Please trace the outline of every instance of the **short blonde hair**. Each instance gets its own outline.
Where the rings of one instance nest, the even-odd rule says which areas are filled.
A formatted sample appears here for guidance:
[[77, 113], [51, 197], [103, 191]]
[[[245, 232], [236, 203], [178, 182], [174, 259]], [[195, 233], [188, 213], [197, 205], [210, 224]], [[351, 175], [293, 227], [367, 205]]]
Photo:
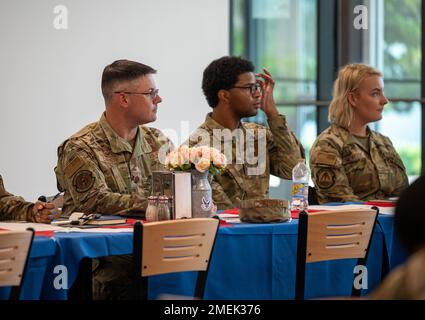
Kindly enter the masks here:
[[348, 64], [340, 69], [338, 76], [334, 83], [333, 90], [333, 98], [329, 107], [329, 114], [328, 119], [331, 124], [335, 124], [345, 128], [348, 128], [353, 118], [354, 114], [353, 109], [350, 104], [348, 98], [348, 94], [356, 91], [359, 87], [362, 81], [367, 77], [376, 75], [382, 77], [382, 73], [376, 69], [366, 64]]

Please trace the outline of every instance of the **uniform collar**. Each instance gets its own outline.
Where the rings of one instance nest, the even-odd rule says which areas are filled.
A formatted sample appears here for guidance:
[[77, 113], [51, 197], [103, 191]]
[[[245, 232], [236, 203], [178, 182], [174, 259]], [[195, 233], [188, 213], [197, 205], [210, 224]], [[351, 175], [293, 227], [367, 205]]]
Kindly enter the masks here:
[[[338, 130], [338, 131], [341, 136], [347, 145], [348, 144], [353, 144], [357, 143], [357, 142], [354, 135], [349, 132], [346, 128], [336, 125], [333, 126]], [[366, 129], [367, 134], [370, 138], [374, 138], [374, 133], [368, 126]]]
[[[357, 140], [355, 135], [351, 134], [348, 130], [346, 130], [348, 134], [347, 137], [347, 144], [358, 144], [358, 140]], [[370, 138], [371, 136], [371, 129], [370, 131], [369, 127], [366, 127], [366, 131], [367, 135], [366, 134], [365, 139], [366, 137]]]
[[[208, 130], [212, 133], [214, 129], [225, 130], [231, 130], [226, 128], [217, 122], [212, 118], [212, 113], [208, 113], [205, 120], [204, 125]], [[219, 141], [218, 141], [217, 137], [213, 135], [213, 139], [216, 140], [221, 143], [223, 140], [223, 142], [232, 141], [232, 136], [228, 137], [230, 136], [227, 135]], [[246, 134], [244, 125], [240, 121], [239, 124], [238, 129], [242, 129], [244, 131], [244, 135], [246, 138]]]
[[134, 149], [134, 154], [135, 156], [139, 156], [145, 153], [149, 153], [152, 152], [151, 143], [150, 145], [145, 137], [145, 133], [146, 127], [140, 126], [139, 125], [137, 136], [137, 138]]
[[[346, 129], [340, 126], [336, 125], [334, 125], [337, 130], [345, 143], [346, 144], [355, 144], [361, 147], [361, 148], [365, 148], [360, 144], [359, 144], [354, 135], [353, 135]], [[367, 126], [366, 130], [367, 132], [367, 136], [370, 138], [369, 143], [369, 147], [373, 144], [377, 145], [381, 144], [379, 137], [379, 134], [373, 131]]]
[[381, 144], [381, 138], [380, 140], [379, 135], [378, 133], [373, 131], [369, 129], [369, 127], [366, 129], [369, 130], [368, 133], [370, 136], [370, 141], [376, 144]]
[[212, 113], [208, 113], [206, 116], [204, 124], [209, 129], [225, 129], [225, 127], [224, 127], [213, 119], [212, 117]]
[[142, 133], [139, 126], [136, 136], [136, 140], [133, 151], [131, 144], [127, 141], [119, 136], [112, 128], [109, 124], [106, 119], [105, 113], [103, 113], [101, 117], [99, 122], [105, 134], [111, 148], [112, 152], [117, 153], [128, 152], [132, 153], [136, 156], [139, 156], [144, 153], [148, 153], [152, 151], [150, 146], [142, 135]]

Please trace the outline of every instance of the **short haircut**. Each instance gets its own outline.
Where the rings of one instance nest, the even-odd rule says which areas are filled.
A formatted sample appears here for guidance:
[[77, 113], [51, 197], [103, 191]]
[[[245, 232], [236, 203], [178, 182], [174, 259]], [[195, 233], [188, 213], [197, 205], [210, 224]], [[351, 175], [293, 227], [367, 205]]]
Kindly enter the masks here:
[[333, 98], [329, 107], [329, 121], [331, 124], [335, 124], [347, 129], [352, 121], [354, 114], [353, 109], [348, 99], [348, 94], [356, 92], [358, 89], [362, 81], [369, 76], [374, 76], [376, 75], [382, 77], [382, 73], [376, 69], [364, 64], [348, 64], [340, 70], [337, 78], [334, 83], [333, 92]]
[[239, 75], [249, 72], [254, 72], [254, 66], [251, 61], [245, 59], [240, 57], [225, 56], [211, 62], [203, 72], [202, 89], [209, 106], [213, 108], [217, 106], [219, 102], [218, 95], [219, 90], [227, 90], [233, 87], [238, 80]]
[[409, 253], [413, 253], [425, 246], [425, 215], [422, 209], [422, 202], [425, 191], [425, 176], [422, 176], [409, 186], [401, 195], [397, 203], [394, 218], [395, 229], [398, 235], [399, 239], [403, 246], [407, 249]]
[[129, 82], [135, 80], [148, 74], [155, 74], [156, 70], [149, 66], [138, 62], [127, 60], [117, 60], [112, 63], [104, 68], [102, 76], [101, 85], [102, 93], [107, 105], [112, 99], [112, 97], [117, 85], [125, 82]]

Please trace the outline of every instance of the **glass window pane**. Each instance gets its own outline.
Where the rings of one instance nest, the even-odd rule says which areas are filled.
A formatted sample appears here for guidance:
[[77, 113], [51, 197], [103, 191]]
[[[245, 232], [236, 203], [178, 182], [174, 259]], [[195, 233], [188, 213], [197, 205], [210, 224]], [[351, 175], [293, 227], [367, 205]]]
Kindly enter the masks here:
[[317, 133], [316, 108], [315, 106], [299, 106], [295, 107], [279, 107], [278, 109], [280, 113], [285, 115], [290, 128], [295, 134], [302, 144], [305, 150], [307, 158], [307, 164], [309, 157], [309, 152], [313, 143], [314, 143]]
[[267, 67], [277, 81], [275, 97], [277, 101], [301, 99], [315, 99], [316, 95], [316, 46], [316, 20], [317, 9], [316, 0], [252, 0], [252, 33], [250, 38], [252, 42], [251, 50], [255, 65], [259, 68]]
[[246, 5], [245, 7], [246, 0], [232, 0], [232, 9], [233, 13], [232, 20], [232, 32], [231, 36], [232, 42], [231, 41], [232, 51], [232, 55], [239, 56], [244, 56], [245, 52], [246, 42], [245, 44], [246, 27], [244, 21], [246, 15], [245, 11]]
[[365, 48], [366, 62], [376, 67], [382, 71], [385, 79], [387, 96], [390, 98], [420, 98], [421, 47], [421, 0], [368, 0], [368, 6], [370, 9], [370, 26], [367, 36], [368, 41]]
[[384, 49], [383, 53], [384, 63], [384, 76], [387, 78], [402, 79], [420, 79], [421, 55], [421, 0], [384, 0]]
[[421, 107], [420, 103], [406, 103], [401, 102], [397, 103], [390, 103], [384, 108], [383, 119], [375, 124], [375, 129], [390, 138], [395, 148], [400, 155], [406, 168], [410, 180], [412, 180], [419, 176], [421, 168], [421, 132], [422, 128], [421, 123]]
[[[297, 107], [279, 107], [279, 112], [285, 115], [289, 126], [294, 132], [302, 144], [306, 154], [306, 163], [309, 164], [309, 152], [316, 137], [317, 130], [316, 111], [316, 106], [299, 106]], [[290, 199], [291, 181], [280, 179], [276, 177], [270, 179], [270, 198]], [[310, 179], [310, 185], [314, 184]]]
[[[367, 49], [369, 63], [375, 66], [383, 72], [385, 85], [385, 94], [390, 99], [421, 99], [421, 11], [422, 0], [369, 0], [371, 23], [371, 28], [369, 32], [369, 43]], [[404, 162], [410, 181], [419, 175], [421, 168], [421, 134], [422, 130], [421, 119], [421, 108], [420, 103], [392, 102], [385, 108], [382, 120], [372, 126], [385, 135], [389, 136]]]
[[[289, 126], [294, 132], [305, 148], [307, 157], [317, 134], [316, 119], [316, 106], [283, 106], [284, 103], [299, 101], [310, 101], [316, 99], [317, 61], [317, 0], [252, 0], [243, 2], [250, 5], [245, 7], [247, 16], [245, 31], [249, 30], [247, 37], [246, 49], [247, 57], [253, 61], [258, 71], [265, 67], [271, 72], [275, 80], [274, 97], [280, 113], [284, 114], [287, 118]], [[270, 185], [270, 198], [290, 199], [291, 182], [271, 176]], [[240, 0], [235, 0], [233, 4], [233, 37], [238, 36], [238, 41], [243, 42], [243, 35], [236, 30], [242, 30], [238, 25], [242, 20], [235, 15], [242, 14], [242, 10], [235, 9], [235, 5], [240, 5]], [[267, 121], [264, 113], [259, 111], [258, 116], [243, 120], [252, 121], [265, 125]], [[236, 55], [242, 52], [235, 44], [232, 54]]]

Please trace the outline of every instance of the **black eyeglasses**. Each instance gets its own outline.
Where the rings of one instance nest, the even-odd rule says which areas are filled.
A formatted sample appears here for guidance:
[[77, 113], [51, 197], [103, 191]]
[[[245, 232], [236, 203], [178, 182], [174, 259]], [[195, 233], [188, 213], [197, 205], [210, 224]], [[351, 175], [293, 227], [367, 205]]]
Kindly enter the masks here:
[[159, 90], [160, 89], [152, 89], [148, 92], [144, 92], [146, 93], [140, 92], [142, 93], [137, 92], [119, 91], [113, 93], [118, 94], [127, 94], [132, 95], [130, 94], [139, 95], [149, 95], [152, 100], [156, 98], [158, 96]]
[[252, 84], [245, 86], [234, 86], [231, 88], [248, 89], [249, 89], [252, 96], [253, 95], [259, 90], [261, 91], [261, 85], [259, 83], [254, 83], [256, 84]]

